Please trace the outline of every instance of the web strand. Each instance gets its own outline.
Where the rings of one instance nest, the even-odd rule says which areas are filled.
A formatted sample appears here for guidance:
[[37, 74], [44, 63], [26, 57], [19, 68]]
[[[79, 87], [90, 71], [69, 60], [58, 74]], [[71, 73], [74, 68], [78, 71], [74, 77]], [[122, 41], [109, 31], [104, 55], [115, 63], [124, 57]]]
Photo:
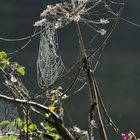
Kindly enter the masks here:
[[1, 42], [2, 41], [11, 42], [15, 42], [27, 40], [33, 38], [41, 33], [41, 32], [45, 29], [41, 30], [38, 32], [29, 36], [22, 38], [11, 39], [0, 37]]

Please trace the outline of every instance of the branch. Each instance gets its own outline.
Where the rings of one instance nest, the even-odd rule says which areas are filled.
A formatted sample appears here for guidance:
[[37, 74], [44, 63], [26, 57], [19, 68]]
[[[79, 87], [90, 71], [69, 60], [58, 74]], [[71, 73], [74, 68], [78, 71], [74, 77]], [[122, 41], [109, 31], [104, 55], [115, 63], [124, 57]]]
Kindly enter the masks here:
[[[12, 98], [7, 96], [3, 95], [0, 94], [0, 99], [7, 100], [12, 102], [21, 104], [25, 105], [29, 105], [39, 109], [45, 112], [45, 113], [49, 113], [51, 118], [53, 119], [53, 121], [52, 125], [54, 125], [59, 134], [66, 140], [74, 140], [74, 139], [73, 137], [64, 125], [62, 120], [61, 119], [56, 113], [49, 110], [48, 107], [45, 106], [39, 103], [31, 101], [24, 100]], [[51, 123], [50, 121], [49, 123]]]
[[[77, 22], [76, 26], [78, 39], [79, 39], [79, 43], [81, 51], [80, 50], [81, 54], [81, 58], [83, 62], [83, 68], [86, 72], [89, 84], [90, 93], [91, 99], [91, 106], [93, 106], [94, 104], [94, 106], [91, 110], [90, 114], [91, 118], [90, 116], [90, 122], [93, 118], [94, 119], [96, 123], [99, 130], [100, 136], [102, 140], [107, 140], [107, 138], [104, 126], [102, 119], [101, 113], [100, 110], [98, 100], [99, 102], [98, 97], [95, 84], [94, 81], [93, 73], [92, 72], [91, 65], [87, 57], [87, 55], [85, 49], [84, 43], [82, 37], [80, 29], [78, 22]], [[90, 127], [89, 138], [92, 139], [92, 129], [90, 124]]]

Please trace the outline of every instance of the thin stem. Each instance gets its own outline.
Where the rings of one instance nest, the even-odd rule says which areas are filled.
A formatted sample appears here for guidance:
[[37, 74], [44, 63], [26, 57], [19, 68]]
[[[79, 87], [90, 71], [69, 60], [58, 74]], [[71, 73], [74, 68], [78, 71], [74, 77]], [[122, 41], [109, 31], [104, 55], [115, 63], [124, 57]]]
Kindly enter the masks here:
[[26, 122], [27, 132], [26, 136], [27, 140], [29, 140], [29, 106], [27, 102], [26, 115]]
[[81, 67], [78, 71], [78, 72], [75, 77], [73, 81], [72, 81], [70, 85], [64, 92], [61, 96], [62, 97], [68, 93], [74, 86], [78, 79], [81, 73], [82, 69]]
[[[91, 100], [91, 105], [96, 104], [96, 106], [94, 106], [94, 109], [91, 109], [90, 116], [92, 116], [92, 120], [94, 118], [96, 123], [99, 128], [99, 130], [100, 136], [102, 140], [107, 140], [107, 138], [104, 126], [102, 119], [101, 113], [100, 110], [98, 101], [98, 97], [95, 84], [94, 81], [93, 73], [92, 72], [91, 65], [88, 59], [87, 60], [87, 55], [85, 49], [84, 43], [82, 37], [80, 29], [79, 24], [80, 23], [76, 22], [77, 36], [78, 36], [80, 48], [81, 58], [83, 62], [83, 67], [85, 70], [87, 74], [88, 82], [89, 80], [89, 85]], [[91, 140], [93, 136], [92, 135], [93, 132], [92, 127], [93, 126], [89, 125], [90, 129], [89, 135], [89, 139]]]
[[116, 132], [118, 132], [118, 128], [117, 127], [112, 120], [108, 113], [106, 108], [104, 104], [101, 96], [100, 93], [97, 83], [95, 78], [94, 77], [94, 82], [95, 84], [98, 97], [100, 105], [104, 112], [108, 120], [108, 124], [109, 124], [113, 127]]
[[77, 30], [77, 35], [79, 40], [80, 50], [82, 60], [83, 59], [87, 57], [87, 55], [85, 49], [84, 44], [81, 33], [79, 24], [80, 23], [76, 22], [76, 30], [77, 28], [76, 32]]

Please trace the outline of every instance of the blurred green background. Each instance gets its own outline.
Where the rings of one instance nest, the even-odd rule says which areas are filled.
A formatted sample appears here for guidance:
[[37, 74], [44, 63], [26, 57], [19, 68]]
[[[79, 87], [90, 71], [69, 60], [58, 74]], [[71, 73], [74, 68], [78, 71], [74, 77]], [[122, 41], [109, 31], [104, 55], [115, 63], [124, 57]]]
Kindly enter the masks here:
[[[139, 107], [140, 103], [140, 64], [140, 51], [139, 47], [140, 41], [140, 28], [134, 26], [127, 23], [121, 20], [115, 31], [107, 43], [107, 44], [95, 73], [96, 77], [103, 99], [112, 118], [119, 128], [119, 133], [115, 135], [111, 128], [108, 128], [109, 139], [116, 140], [120, 140], [120, 133], [126, 131], [134, 131], [140, 138], [140, 111]], [[0, 0], [0, 37], [11, 38], [19, 38], [27, 36], [32, 34], [34, 30], [33, 25], [35, 21], [39, 19], [40, 13], [46, 8], [46, 4], [52, 2], [52, 0]], [[27, 87], [32, 90], [36, 84], [36, 63], [39, 44], [39, 37], [35, 37], [32, 41], [30, 45], [28, 46], [22, 51], [12, 56], [12, 59], [18, 62], [26, 67], [26, 75], [24, 78], [24, 82]], [[67, 109], [69, 113], [74, 124], [82, 128], [82, 129], [86, 129], [87, 125], [88, 101], [88, 90], [84, 88], [83, 92], [74, 96], [67, 101], [66, 100]], [[67, 27], [63, 30], [60, 30], [60, 41], [63, 43], [60, 43], [60, 50], [62, 50], [62, 57], [64, 57], [66, 63], [69, 63], [73, 57], [71, 57], [74, 52], [74, 48], [72, 49], [70, 48], [76, 44], [70, 40], [72, 32], [71, 28]], [[140, 1], [136, 0], [125, 0], [125, 8], [123, 13], [123, 17], [133, 22], [140, 24]], [[25, 44], [25, 41], [21, 42], [13, 43], [0, 41], [0, 50], [4, 50], [8, 52], [14, 51], [21, 46]], [[69, 125], [69, 121], [67, 121], [67, 125]], [[68, 44], [66, 46], [62, 44]]]

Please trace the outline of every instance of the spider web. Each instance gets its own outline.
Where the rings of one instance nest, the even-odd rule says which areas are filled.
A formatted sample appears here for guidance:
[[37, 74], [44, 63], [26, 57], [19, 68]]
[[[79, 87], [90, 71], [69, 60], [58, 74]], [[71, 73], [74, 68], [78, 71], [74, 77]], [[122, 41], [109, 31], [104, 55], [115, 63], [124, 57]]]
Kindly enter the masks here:
[[60, 56], [57, 55], [58, 44], [57, 42], [56, 33], [55, 29], [53, 25], [50, 25], [46, 26], [44, 31], [41, 33], [40, 42], [38, 57], [37, 63], [37, 67], [38, 85], [42, 88], [48, 86], [54, 83], [57, 79], [59, 77], [63, 74], [65, 67], [63, 62]]
[[[123, 4], [124, 3], [119, 3], [108, 0], [74, 0], [66, 1], [64, 0], [63, 3], [57, 3], [54, 5], [47, 5], [47, 8], [40, 14], [41, 20], [35, 22], [34, 26], [37, 27], [44, 27], [42, 33], [41, 31], [40, 44], [38, 57], [37, 64], [37, 76], [38, 84], [41, 88], [52, 85], [56, 80], [58, 78], [63, 74], [65, 68], [62, 60], [60, 56], [57, 55], [58, 45], [58, 43], [56, 37], [56, 30], [57, 30], [66, 26], [71, 22], [78, 22], [80, 25], [81, 29], [88, 29], [89, 33], [85, 35], [85, 30], [83, 30], [83, 39], [86, 38], [84, 41], [87, 54], [90, 55], [93, 50], [93, 52], [97, 49], [90, 59], [92, 63], [93, 68], [94, 72], [99, 62], [102, 52], [104, 49], [106, 42], [98, 48], [98, 46], [100, 43], [101, 39], [103, 39], [108, 33], [111, 26], [115, 21], [117, 17], [119, 9]], [[116, 8], [113, 12], [112, 8], [115, 6]], [[85, 86], [86, 79], [84, 80], [84, 84]], [[81, 78], [85, 76], [81, 74]], [[92, 34], [89, 37], [88, 34]], [[87, 52], [87, 49], [89, 49], [89, 52]], [[91, 42], [92, 44], [88, 43]]]

